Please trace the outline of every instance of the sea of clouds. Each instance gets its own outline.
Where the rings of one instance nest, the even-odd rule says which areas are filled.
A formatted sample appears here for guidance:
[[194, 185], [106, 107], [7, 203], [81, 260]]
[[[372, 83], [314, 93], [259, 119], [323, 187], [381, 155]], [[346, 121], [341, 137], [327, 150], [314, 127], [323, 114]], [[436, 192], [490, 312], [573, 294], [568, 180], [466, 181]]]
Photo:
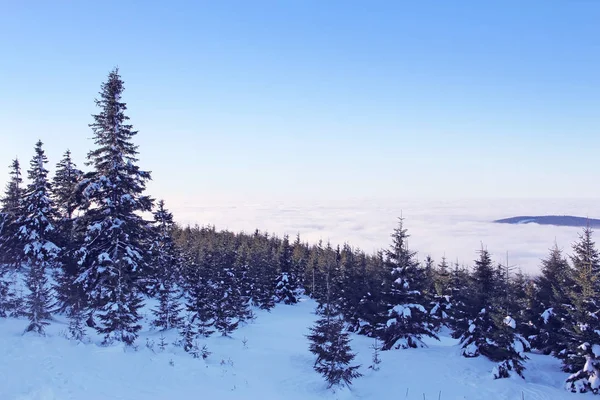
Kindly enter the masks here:
[[421, 261], [429, 254], [437, 261], [444, 255], [451, 261], [458, 260], [460, 264], [472, 265], [482, 244], [489, 250], [495, 261], [505, 263], [508, 251], [509, 263], [529, 274], [534, 274], [540, 269], [540, 259], [545, 257], [555, 241], [567, 254], [571, 254], [571, 246], [577, 239], [581, 228], [548, 226], [533, 224], [514, 225], [492, 223], [496, 219], [524, 215], [572, 215], [594, 218], [600, 216], [600, 201], [593, 199], [541, 199], [413, 200], [366, 200], [362, 199], [331, 202], [290, 202], [274, 201], [256, 202], [232, 201], [200, 205], [203, 201], [189, 200], [170, 204], [176, 220], [182, 224], [215, 225], [217, 229], [251, 232], [257, 229], [279, 235], [288, 234], [294, 237], [298, 232], [304, 241], [314, 243], [321, 239], [335, 245], [347, 242], [368, 252], [387, 247], [390, 242], [390, 234], [397, 225], [397, 218], [402, 215], [409, 234], [409, 247], [417, 252]]

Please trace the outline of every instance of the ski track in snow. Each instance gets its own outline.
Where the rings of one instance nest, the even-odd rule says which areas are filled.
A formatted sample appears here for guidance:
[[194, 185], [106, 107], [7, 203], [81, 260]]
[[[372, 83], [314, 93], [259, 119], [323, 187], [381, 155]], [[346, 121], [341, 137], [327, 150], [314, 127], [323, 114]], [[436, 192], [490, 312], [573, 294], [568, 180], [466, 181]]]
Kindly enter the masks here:
[[[343, 400], [356, 399], [383, 399], [437, 400], [441, 392], [441, 400], [522, 400], [586, 399], [594, 395], [571, 394], [562, 388], [566, 375], [560, 371], [560, 362], [548, 356], [529, 354], [530, 360], [526, 363], [525, 380], [518, 377], [496, 380], [491, 377], [493, 363], [482, 357], [470, 359], [461, 358], [457, 341], [449, 337], [447, 331], [441, 331], [439, 342], [428, 338], [429, 348], [381, 352], [380, 371], [370, 371], [372, 339], [352, 334], [352, 346], [364, 376], [354, 381], [351, 389], [328, 390], [321, 376], [312, 369], [314, 358], [308, 350], [306, 335], [316, 318], [314, 314], [315, 302], [305, 299], [296, 306], [278, 305], [272, 312], [257, 311], [257, 320], [240, 328], [230, 338], [217, 335], [201, 341], [212, 353], [207, 360], [196, 359], [171, 345], [162, 353], [158, 348], [160, 332], [144, 330], [138, 341], [138, 352], [119, 345], [104, 347], [99, 345], [100, 339], [90, 331], [92, 342], [84, 344], [64, 339], [60, 333], [68, 327], [60, 316], [47, 329], [48, 337], [39, 337], [33, 334], [22, 335], [26, 320], [0, 319], [0, 400], [81, 400], [236, 399], [286, 400], [315, 399]], [[170, 344], [178, 338], [176, 331], [164, 334]], [[154, 352], [146, 347], [146, 338], [155, 341]], [[242, 342], [245, 337], [248, 343], [245, 349]]]

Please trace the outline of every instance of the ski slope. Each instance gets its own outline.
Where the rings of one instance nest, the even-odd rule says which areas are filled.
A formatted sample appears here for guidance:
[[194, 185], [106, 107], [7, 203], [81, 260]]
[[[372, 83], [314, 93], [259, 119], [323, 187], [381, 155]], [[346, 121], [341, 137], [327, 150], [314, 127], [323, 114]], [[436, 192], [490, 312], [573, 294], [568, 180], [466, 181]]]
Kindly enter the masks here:
[[[496, 380], [491, 377], [492, 363], [484, 358], [466, 359], [460, 356], [456, 341], [443, 332], [440, 341], [428, 341], [431, 347], [424, 349], [396, 350], [381, 353], [380, 371], [370, 370], [373, 340], [352, 334], [352, 346], [364, 376], [356, 380], [351, 389], [328, 390], [324, 381], [312, 368], [313, 359], [305, 336], [316, 318], [313, 312], [316, 304], [312, 300], [305, 299], [296, 306], [278, 305], [272, 312], [257, 311], [257, 321], [240, 328], [229, 338], [216, 335], [203, 341], [212, 353], [206, 360], [194, 358], [171, 344], [162, 352], [158, 347], [160, 332], [144, 330], [138, 341], [137, 351], [118, 345], [104, 347], [99, 345], [100, 339], [90, 330], [91, 341], [85, 344], [67, 340], [60, 334], [68, 326], [60, 316], [47, 328], [47, 338], [31, 334], [22, 335], [27, 320], [0, 319], [0, 400], [76, 400], [235, 399], [285, 400], [316, 399], [401, 399], [416, 400], [429, 399], [540, 400], [592, 398], [591, 394], [571, 394], [563, 389], [564, 374], [560, 370], [558, 361], [548, 356], [532, 354], [526, 365], [525, 380], [518, 377]], [[173, 330], [165, 335], [170, 344], [179, 337]], [[154, 351], [146, 347], [146, 340], [155, 342]], [[144, 324], [149, 325], [150, 311]]]

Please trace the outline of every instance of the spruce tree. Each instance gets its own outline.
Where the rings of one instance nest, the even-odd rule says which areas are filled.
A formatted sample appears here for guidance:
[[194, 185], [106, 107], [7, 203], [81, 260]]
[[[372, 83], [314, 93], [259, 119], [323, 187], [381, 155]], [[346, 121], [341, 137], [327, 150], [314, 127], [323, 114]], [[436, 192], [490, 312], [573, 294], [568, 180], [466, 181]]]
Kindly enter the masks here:
[[172, 238], [172, 233], [174, 226], [173, 216], [165, 207], [164, 201], [160, 200], [154, 213], [153, 241], [150, 250], [154, 274], [154, 290], [159, 300], [158, 308], [151, 310], [156, 317], [152, 324], [162, 330], [167, 330], [178, 327], [182, 324], [181, 309], [179, 302], [180, 294], [176, 284], [181, 268], [181, 257]]
[[336, 315], [334, 308], [331, 306], [329, 301], [331, 293], [330, 288], [330, 267], [327, 267], [326, 288], [326, 298], [322, 312], [322, 316], [310, 330], [311, 333], [307, 336], [310, 342], [309, 350], [317, 356], [313, 369], [323, 375], [328, 384], [329, 388], [345, 384], [349, 386], [354, 379], [363, 375], [358, 372], [359, 365], [351, 366], [349, 365], [356, 356], [351, 351], [349, 335], [344, 330], [344, 323], [340, 315]]
[[240, 300], [240, 306], [238, 314], [241, 320], [245, 321], [254, 319], [254, 314], [250, 307], [254, 291], [255, 279], [250, 270], [250, 248], [246, 240], [239, 247], [236, 256], [234, 267], [235, 273], [237, 277], [237, 283], [239, 288]]
[[84, 174], [77, 168], [71, 157], [71, 153], [68, 149], [56, 166], [56, 170], [52, 185], [52, 193], [58, 214], [57, 227], [60, 237], [60, 245], [63, 250], [60, 257], [62, 267], [56, 271], [54, 278], [56, 282], [55, 288], [58, 310], [64, 311], [76, 318], [81, 317], [74, 314], [81, 314], [84, 294], [80, 284], [74, 284], [77, 277], [78, 267], [75, 253], [76, 249], [76, 238], [74, 234], [75, 211], [80, 206], [76, 194], [77, 185]]
[[22, 186], [22, 175], [19, 161], [15, 158], [11, 163], [10, 168], [10, 179], [6, 186], [4, 195], [0, 200], [0, 211], [2, 215], [0, 229], [0, 263], [9, 265], [14, 268], [20, 266], [21, 258], [21, 254], [20, 250], [22, 243], [18, 243], [18, 232], [19, 226], [15, 223], [21, 216], [23, 212], [22, 202], [24, 189]]
[[76, 196], [77, 185], [83, 176], [83, 172], [77, 168], [71, 157], [71, 153], [68, 149], [64, 154], [62, 159], [57, 163], [55, 175], [52, 184], [52, 191], [53, 197], [61, 222], [66, 223], [64, 232], [70, 232], [71, 228], [70, 224], [76, 210], [79, 206], [79, 202]]
[[468, 270], [464, 265], [462, 266], [456, 261], [450, 273], [449, 291], [452, 303], [449, 313], [449, 326], [453, 329], [452, 337], [459, 338], [466, 332], [470, 324], [469, 322], [471, 297], [471, 291], [472, 287], [471, 282], [472, 280]]
[[9, 215], [18, 217], [23, 193], [21, 168], [20, 167], [20, 163], [16, 157], [11, 163], [10, 168], [10, 178], [7, 184], [4, 195], [0, 200], [1, 212]]
[[56, 235], [56, 211], [50, 196], [51, 188], [47, 178], [48, 172], [45, 167], [47, 160], [43, 148], [42, 141], [37, 141], [35, 148], [35, 154], [31, 161], [28, 176], [30, 183], [25, 191], [22, 203], [23, 209], [22, 214], [16, 222], [19, 227], [18, 233], [18, 242], [22, 244], [21, 250], [22, 254], [21, 258], [29, 268], [29, 273], [26, 281], [29, 292], [27, 299], [27, 314], [30, 322], [25, 331], [33, 331], [43, 335], [44, 329], [51, 317], [50, 310], [52, 303], [52, 297], [46, 275], [51, 269], [56, 267], [60, 249], [55, 243]]
[[215, 307], [215, 328], [224, 336], [229, 336], [238, 326], [240, 322], [240, 314], [245, 314], [238, 311], [241, 304], [241, 298], [234, 271], [231, 266], [224, 266], [217, 271], [216, 278], [213, 282], [216, 294], [214, 301], [216, 302]]
[[579, 237], [579, 241], [574, 244], [571, 260], [573, 265], [573, 284], [569, 294], [571, 305], [568, 309], [565, 327], [565, 332], [567, 339], [567, 348], [558, 354], [562, 358], [564, 371], [573, 373], [567, 380], [567, 389], [576, 392], [584, 392], [591, 391], [596, 394], [600, 388], [600, 304], [598, 300], [600, 296], [600, 256], [592, 238], [592, 230], [588, 225]]
[[188, 320], [186, 324], [191, 326], [183, 330], [184, 333], [191, 329], [197, 334], [206, 337], [210, 336], [214, 331], [214, 327], [216, 311], [216, 295], [215, 289], [211, 275], [211, 269], [206, 260], [210, 257], [205, 255], [206, 249], [197, 258], [188, 253], [184, 255], [187, 265], [185, 277], [185, 285], [186, 289], [185, 294], [185, 308], [189, 316]]
[[183, 348], [185, 352], [190, 352], [193, 348], [199, 333], [195, 330], [195, 326], [191, 315], [187, 315], [189, 316], [185, 318], [180, 330], [180, 334], [181, 338], [179, 342]]
[[409, 250], [407, 244], [408, 234], [403, 225], [403, 219], [400, 217], [398, 226], [392, 234], [392, 244], [386, 255], [386, 274], [383, 292], [383, 300], [387, 307], [385, 313], [381, 317], [387, 321], [382, 334], [383, 344], [382, 349], [387, 350], [394, 348], [405, 348], [426, 347], [421, 338], [425, 336], [436, 338], [434, 321], [429, 312], [425, 307], [428, 303], [425, 292], [426, 288], [426, 277], [416, 258], [416, 253]]
[[4, 318], [8, 316], [12, 308], [12, 302], [10, 296], [11, 292], [10, 281], [8, 278], [9, 273], [7, 265], [0, 264], [0, 318]]
[[270, 311], [275, 305], [275, 283], [277, 275], [277, 267], [278, 261], [276, 255], [276, 249], [272, 248], [266, 237], [257, 232], [253, 236], [253, 245], [251, 246], [250, 263], [253, 285], [252, 304], [264, 310]]
[[563, 256], [556, 243], [547, 258], [542, 261], [541, 275], [535, 279], [535, 288], [530, 288], [530, 291], [536, 290], [532, 294], [535, 298], [527, 309], [532, 310], [533, 314], [531, 320], [532, 329], [531, 340], [533, 346], [545, 354], [551, 354], [558, 358], [565, 354], [568, 343], [568, 334], [565, 324], [570, 301], [569, 292], [573, 284], [571, 276], [571, 269], [567, 261]]
[[285, 304], [295, 304], [298, 302], [297, 297], [297, 280], [295, 272], [292, 268], [293, 264], [292, 253], [292, 248], [290, 245], [288, 236], [285, 235], [278, 250], [279, 267], [279, 271], [275, 286], [275, 291], [276, 301]]
[[381, 338], [386, 327], [388, 309], [388, 305], [385, 301], [384, 296], [386, 293], [382, 291], [382, 287], [386, 282], [385, 278], [388, 277], [388, 271], [383, 251], [379, 251], [373, 256], [368, 259], [363, 255], [361, 258], [360, 263], [364, 265], [365, 275], [365, 285], [364, 292], [359, 302], [357, 312], [358, 326], [354, 329], [358, 333], [370, 337]]
[[366, 255], [358, 250], [354, 251], [348, 244], [344, 244], [341, 251], [340, 260], [340, 264], [342, 276], [341, 280], [342, 292], [342, 300], [340, 308], [345, 321], [348, 325], [348, 329], [353, 332], [358, 331], [361, 324], [360, 307], [361, 309], [361, 301], [368, 292], [369, 286], [367, 280], [367, 262]]
[[450, 288], [450, 273], [448, 264], [444, 256], [433, 273], [433, 289], [430, 313], [436, 321], [435, 325], [439, 327], [450, 323], [450, 319], [449, 314], [452, 307]]
[[152, 199], [144, 194], [146, 182], [150, 179], [150, 172], [142, 171], [136, 164], [138, 151], [132, 140], [137, 133], [128, 122], [129, 118], [125, 115], [126, 105], [121, 99], [124, 88], [118, 69], [114, 69], [102, 85], [99, 98], [96, 103], [100, 110], [91, 125], [97, 148], [88, 154], [88, 163], [94, 170], [86, 175], [78, 187], [88, 204], [81, 222], [83, 242], [78, 252], [80, 271], [77, 282], [81, 283], [88, 297], [90, 310], [97, 314], [99, 321], [96, 325], [96, 330], [105, 336], [104, 342], [121, 341], [128, 345], [132, 345], [138, 336], [140, 316], [138, 312], [142, 305], [138, 282], [140, 276], [144, 276], [149, 268], [145, 256], [149, 239], [149, 227], [139, 213], [152, 211]]
[[297, 295], [301, 295], [305, 293], [304, 286], [304, 281], [305, 273], [307, 266], [309, 256], [309, 252], [308, 245], [301, 242], [300, 236], [298, 233], [292, 245], [292, 271], [296, 279], [297, 291]]
[[468, 319], [468, 327], [461, 331], [460, 341], [462, 348], [462, 354], [466, 357], [475, 357], [482, 355], [498, 363], [493, 372], [494, 378], [507, 378], [512, 370], [521, 376], [524, 369], [523, 362], [526, 358], [522, 344], [515, 335], [516, 321], [510, 316], [506, 315], [506, 311], [502, 306], [502, 300], [507, 295], [498, 288], [504, 286], [498, 281], [503, 279], [494, 268], [488, 251], [481, 247], [479, 259], [475, 261], [472, 289], [470, 292], [471, 300], [467, 306], [465, 314]]

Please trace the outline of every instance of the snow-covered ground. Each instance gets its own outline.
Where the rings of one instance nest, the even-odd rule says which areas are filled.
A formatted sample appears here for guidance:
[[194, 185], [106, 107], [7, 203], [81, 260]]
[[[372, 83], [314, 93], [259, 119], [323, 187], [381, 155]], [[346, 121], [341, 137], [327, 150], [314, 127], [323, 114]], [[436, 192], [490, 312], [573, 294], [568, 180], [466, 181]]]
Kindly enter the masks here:
[[[532, 354], [526, 365], [525, 380], [517, 377], [495, 380], [491, 377], [492, 363], [483, 358], [467, 359], [460, 356], [457, 342], [443, 333], [440, 341], [429, 341], [430, 348], [382, 352], [379, 372], [367, 368], [371, 363], [371, 339], [353, 335], [352, 346], [364, 376], [356, 380], [351, 389], [328, 390], [321, 376], [312, 369], [313, 357], [309, 350], [305, 335], [315, 319], [313, 300], [304, 299], [300, 304], [293, 306], [279, 305], [269, 313], [258, 311], [256, 321], [240, 328], [229, 338], [216, 335], [203, 341], [212, 353], [206, 360], [193, 358], [182, 350], [171, 345], [162, 352], [158, 347], [160, 332], [144, 330], [138, 342], [138, 350], [125, 350], [121, 344], [102, 348], [94, 335], [91, 343], [83, 344], [64, 339], [60, 333], [66, 329], [65, 321], [60, 318], [49, 326], [45, 337], [22, 333], [26, 325], [26, 320], [0, 319], [0, 400], [63, 400], [75, 399], [79, 400], [230, 399], [290, 400], [299, 399], [400, 399], [419, 400], [482, 399], [486, 400], [583, 399], [594, 395], [569, 394], [562, 387], [566, 375], [560, 371], [559, 362], [551, 357]], [[171, 344], [178, 335], [173, 331], [166, 335]], [[146, 347], [146, 339], [155, 342], [153, 351]]]

